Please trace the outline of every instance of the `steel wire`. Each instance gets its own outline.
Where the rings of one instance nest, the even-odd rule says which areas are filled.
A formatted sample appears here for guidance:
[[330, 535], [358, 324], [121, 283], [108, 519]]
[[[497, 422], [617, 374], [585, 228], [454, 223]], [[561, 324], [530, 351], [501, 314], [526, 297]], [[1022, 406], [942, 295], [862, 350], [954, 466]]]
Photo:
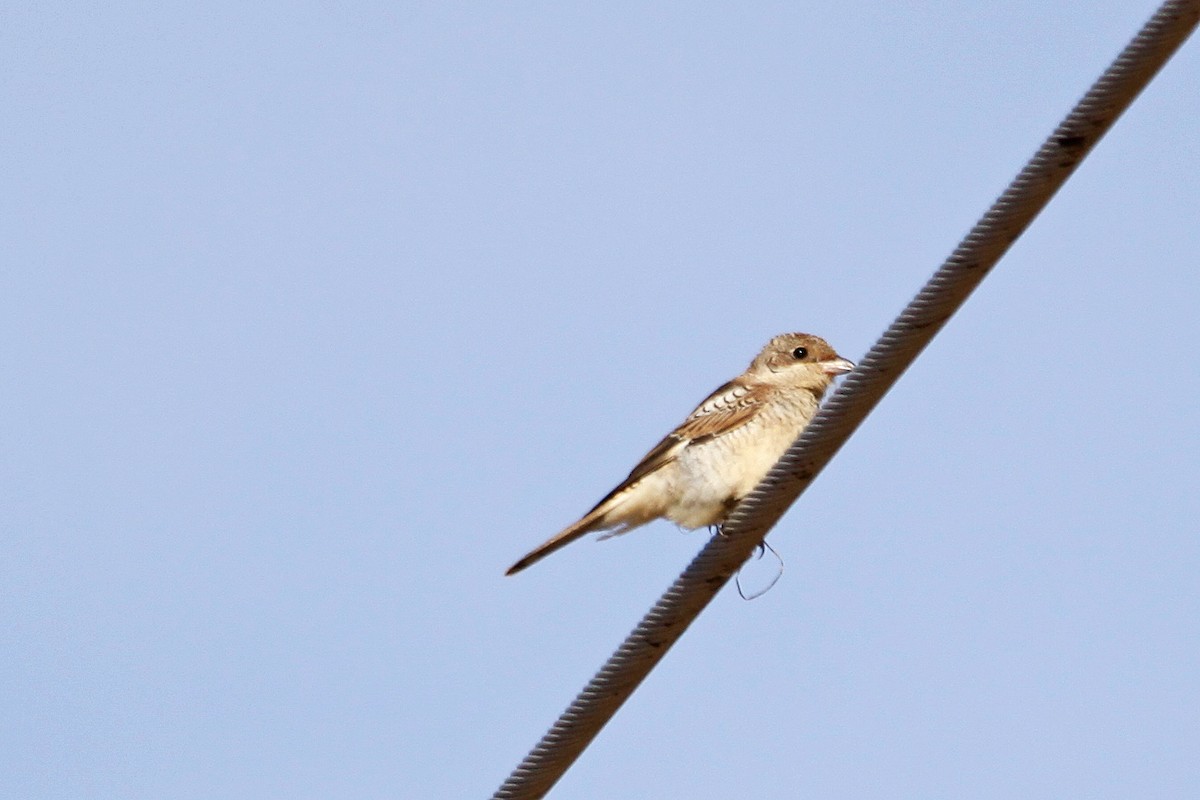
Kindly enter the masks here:
[[1194, 30], [1200, 18], [1200, 0], [1174, 0], [1163, 4], [1082, 98], [938, 270], [889, 327], [759, 486], [736, 507], [718, 535], [713, 536], [493, 796], [497, 800], [543, 798], [714, 596], [728, 582], [786, 510], [794, 503], [859, 425], [1049, 201], [1093, 147]]

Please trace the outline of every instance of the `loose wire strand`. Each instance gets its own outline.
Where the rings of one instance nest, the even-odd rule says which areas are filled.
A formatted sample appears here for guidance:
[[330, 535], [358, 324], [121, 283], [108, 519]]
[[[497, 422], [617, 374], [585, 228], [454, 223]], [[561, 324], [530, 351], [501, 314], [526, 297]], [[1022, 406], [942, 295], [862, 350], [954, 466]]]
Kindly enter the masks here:
[[841, 385], [801, 435], [754, 491], [737, 506], [723, 526], [724, 536], [713, 536], [492, 797], [496, 800], [524, 800], [543, 797], [565, 772], [722, 587], [730, 580], [775, 523], [806, 489], [876, 405], [1076, 169], [1078, 165], [1194, 30], [1200, 18], [1200, 0], [1167, 0], [1161, 6], [1078, 103]]

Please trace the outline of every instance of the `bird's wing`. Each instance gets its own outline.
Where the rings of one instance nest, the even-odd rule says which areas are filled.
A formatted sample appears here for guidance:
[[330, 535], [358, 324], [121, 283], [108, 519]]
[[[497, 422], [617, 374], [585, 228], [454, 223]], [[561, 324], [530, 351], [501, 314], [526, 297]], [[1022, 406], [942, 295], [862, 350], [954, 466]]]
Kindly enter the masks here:
[[687, 444], [698, 444], [726, 434], [746, 424], [756, 413], [765, 399], [767, 387], [761, 384], [748, 384], [737, 382], [730, 382], [721, 386], [706, 398], [671, 435], [687, 440]]
[[675, 460], [680, 452], [688, 446], [708, 441], [737, 429], [749, 421], [761, 405], [766, 387], [731, 381], [719, 387], [712, 393], [673, 431], [665, 437], [641, 459], [626, 479], [601, 500], [593, 511], [643, 478]]

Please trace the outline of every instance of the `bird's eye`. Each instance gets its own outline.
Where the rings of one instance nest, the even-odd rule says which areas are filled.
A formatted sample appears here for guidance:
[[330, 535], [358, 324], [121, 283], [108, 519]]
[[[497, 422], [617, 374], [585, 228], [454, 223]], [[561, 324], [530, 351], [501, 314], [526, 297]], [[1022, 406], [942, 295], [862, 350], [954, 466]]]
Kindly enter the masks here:
[[798, 360], [801, 360], [807, 357], [808, 353], [807, 348], [803, 347], [796, 347], [792, 352], [793, 357]]

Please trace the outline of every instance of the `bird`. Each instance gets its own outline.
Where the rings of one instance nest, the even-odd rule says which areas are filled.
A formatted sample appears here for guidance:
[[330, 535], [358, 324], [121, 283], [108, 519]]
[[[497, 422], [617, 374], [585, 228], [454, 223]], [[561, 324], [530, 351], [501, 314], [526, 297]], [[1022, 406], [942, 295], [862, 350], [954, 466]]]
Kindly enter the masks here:
[[511, 576], [590, 532], [608, 532], [601, 538], [622, 534], [662, 517], [686, 529], [719, 526], [741, 499], [754, 489], [813, 418], [827, 389], [837, 376], [850, 372], [856, 365], [841, 356], [821, 337], [803, 333], [786, 333], [771, 338], [743, 373], [722, 385], [705, 398], [685, 420], [652, 448], [620, 483], [581, 518], [522, 557], [505, 572]]

